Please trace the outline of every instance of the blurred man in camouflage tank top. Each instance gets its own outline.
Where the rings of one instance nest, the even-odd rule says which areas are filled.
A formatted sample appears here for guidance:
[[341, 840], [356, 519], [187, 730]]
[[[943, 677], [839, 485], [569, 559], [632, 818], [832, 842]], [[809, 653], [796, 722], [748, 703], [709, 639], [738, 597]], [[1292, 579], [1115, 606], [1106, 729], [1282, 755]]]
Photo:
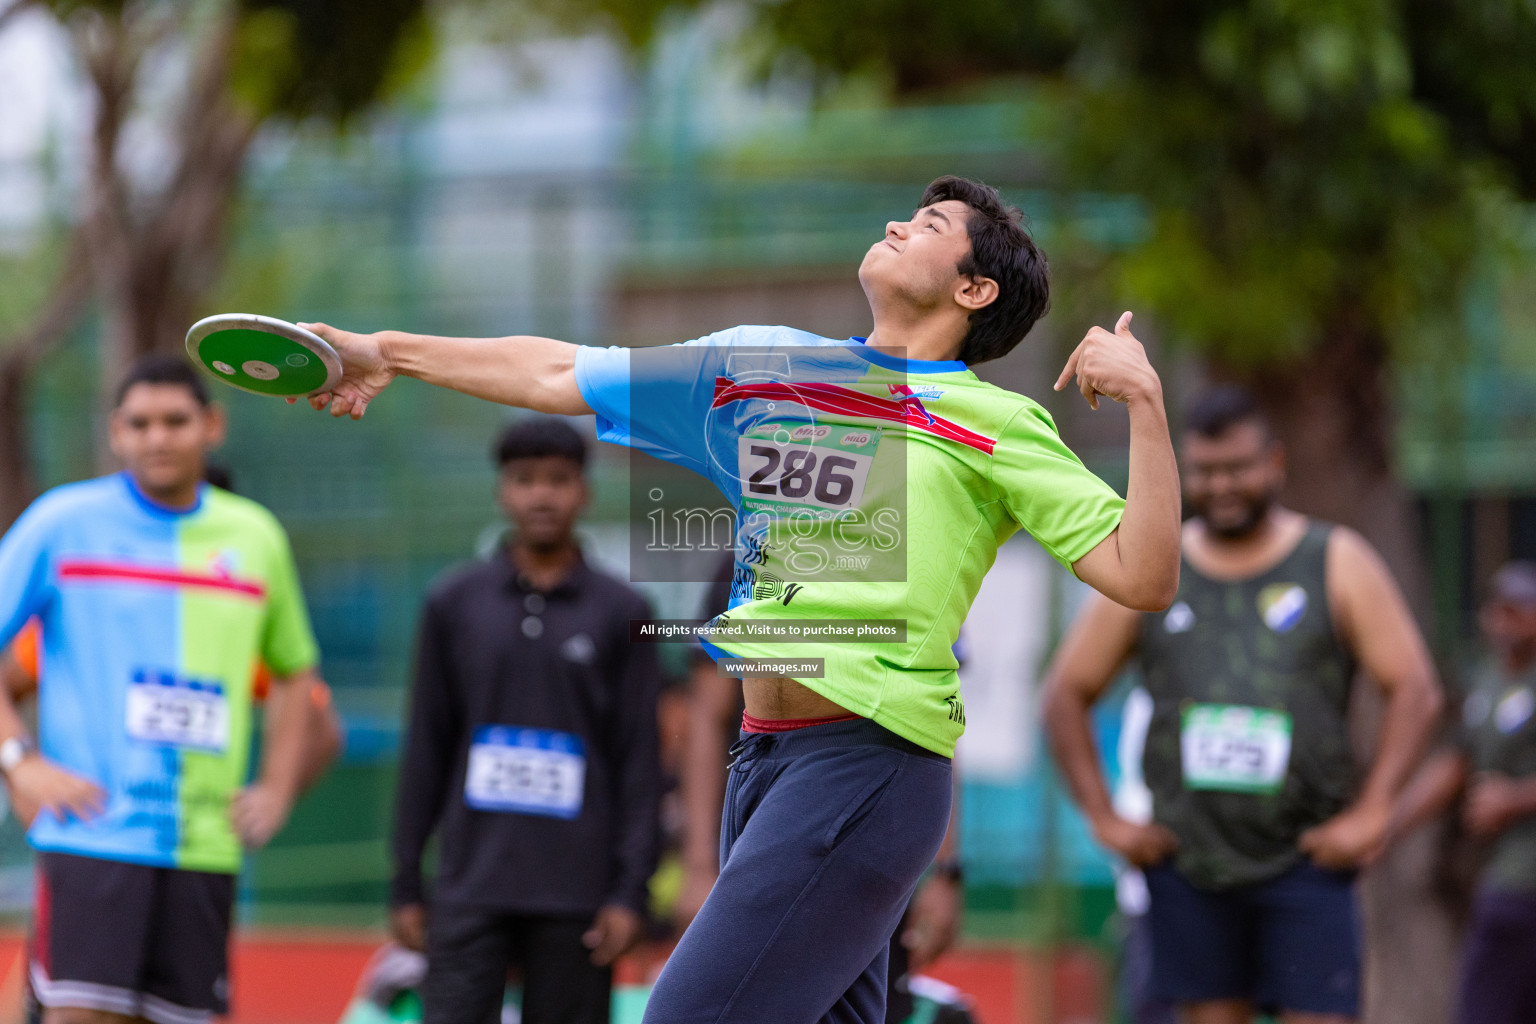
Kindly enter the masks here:
[[[1099, 842], [1146, 872], [1152, 945], [1151, 994], [1178, 1004], [1190, 1024], [1239, 1024], [1262, 1010], [1291, 1024], [1349, 1021], [1359, 1014], [1360, 926], [1353, 885], [1355, 872], [1379, 852], [1386, 840], [1391, 808], [1440, 709], [1432, 662], [1397, 586], [1374, 550], [1353, 531], [1310, 519], [1278, 505], [1285, 455], [1251, 397], [1235, 388], [1218, 388], [1190, 405], [1183, 442], [1182, 475], [1192, 516], [1184, 528], [1180, 592], [1166, 613], [1143, 614], [1091, 599], [1058, 651], [1048, 682], [1045, 716], [1057, 759]], [[1132, 659], [1153, 702], [1142, 770], [1154, 800], [1151, 823], [1123, 820], [1112, 808], [1088, 726], [1088, 710]], [[1376, 757], [1362, 774], [1355, 762], [1347, 726], [1347, 704], [1357, 667], [1379, 685], [1387, 700]]]
[[1514, 561], [1495, 574], [1479, 618], [1490, 656], [1473, 671], [1448, 748], [1431, 758], [1402, 796], [1394, 822], [1393, 835], [1405, 833], [1462, 799], [1461, 818], [1467, 832], [1486, 843], [1486, 859], [1480, 873], [1463, 958], [1457, 1017], [1458, 1024], [1523, 1024], [1536, 1020], [1536, 563]]

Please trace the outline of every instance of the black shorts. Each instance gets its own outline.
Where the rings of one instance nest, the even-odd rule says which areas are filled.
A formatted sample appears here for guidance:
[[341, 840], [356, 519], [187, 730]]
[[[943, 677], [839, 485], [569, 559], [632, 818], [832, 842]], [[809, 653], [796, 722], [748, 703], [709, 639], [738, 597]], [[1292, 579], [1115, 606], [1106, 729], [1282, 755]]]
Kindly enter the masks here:
[[1150, 897], [1149, 918], [1152, 943], [1151, 990], [1156, 997], [1177, 1004], [1233, 999], [1249, 1000], [1263, 1010], [1358, 1016], [1361, 967], [1361, 933], [1352, 873], [1326, 871], [1305, 860], [1274, 879], [1221, 892], [1201, 891], [1168, 864], [1145, 870]]
[[581, 936], [591, 927], [592, 916], [532, 916], [447, 904], [433, 906], [428, 929], [428, 969], [422, 992], [424, 1024], [495, 1024], [500, 1021], [509, 966], [522, 967], [522, 1019], [530, 1024], [609, 1024], [611, 1009], [611, 969], [594, 965]]
[[42, 1005], [102, 1010], [164, 1024], [201, 1024], [227, 1012], [227, 952], [235, 885], [233, 875], [154, 867], [45, 851], [38, 855], [36, 901], [30, 945], [29, 979], [32, 998]]

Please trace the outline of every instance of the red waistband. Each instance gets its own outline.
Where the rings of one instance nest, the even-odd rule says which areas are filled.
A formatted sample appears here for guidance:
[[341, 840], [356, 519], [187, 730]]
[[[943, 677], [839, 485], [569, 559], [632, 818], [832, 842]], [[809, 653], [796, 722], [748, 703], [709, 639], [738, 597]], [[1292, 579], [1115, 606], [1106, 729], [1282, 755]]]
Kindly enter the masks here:
[[755, 734], [787, 732], [810, 727], [853, 720], [861, 716], [849, 714], [818, 718], [781, 720], [771, 720], [759, 719], [743, 712], [742, 731]]

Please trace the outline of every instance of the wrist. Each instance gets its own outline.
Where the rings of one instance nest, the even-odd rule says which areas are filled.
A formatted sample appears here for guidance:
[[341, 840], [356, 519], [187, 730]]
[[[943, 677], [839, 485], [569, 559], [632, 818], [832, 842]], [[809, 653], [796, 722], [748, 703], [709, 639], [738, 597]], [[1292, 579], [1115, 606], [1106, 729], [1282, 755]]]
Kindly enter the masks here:
[[1352, 806], [1348, 808], [1348, 812], [1369, 822], [1376, 824], [1385, 829], [1391, 824], [1394, 814], [1394, 807], [1392, 801], [1373, 795], [1360, 797]]
[[1100, 838], [1118, 822], [1119, 818], [1112, 808], [1106, 808], [1089, 812], [1085, 810], [1085, 816], [1090, 829], [1096, 838]]
[[12, 736], [0, 743], [0, 774], [8, 778], [15, 769], [37, 752], [35, 744], [28, 738], [20, 736]]
[[1132, 386], [1127, 395], [1127, 405], [1131, 407], [1141, 407], [1164, 412], [1163, 392], [1160, 379], [1155, 371], [1149, 371], [1146, 378]]
[[290, 778], [285, 775], [279, 776], [269, 774], [262, 777], [258, 780], [258, 785], [267, 790], [282, 801], [290, 809], [297, 800], [301, 790], [301, 780], [297, 778]]
[[402, 332], [391, 330], [386, 330], [375, 333], [381, 360], [387, 371], [395, 375], [407, 375], [404, 366], [406, 342], [407, 335]]

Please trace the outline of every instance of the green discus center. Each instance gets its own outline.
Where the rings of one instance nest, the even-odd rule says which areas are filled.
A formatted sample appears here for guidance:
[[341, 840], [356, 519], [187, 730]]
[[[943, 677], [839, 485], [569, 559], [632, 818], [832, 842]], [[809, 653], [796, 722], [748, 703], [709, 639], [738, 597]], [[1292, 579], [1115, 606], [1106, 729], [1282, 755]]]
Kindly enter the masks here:
[[197, 349], [199, 357], [209, 369], [230, 383], [260, 393], [284, 396], [307, 394], [321, 387], [327, 379], [327, 369], [318, 355], [302, 344], [289, 338], [268, 332], [241, 328], [232, 328], [214, 332], [202, 339]]

